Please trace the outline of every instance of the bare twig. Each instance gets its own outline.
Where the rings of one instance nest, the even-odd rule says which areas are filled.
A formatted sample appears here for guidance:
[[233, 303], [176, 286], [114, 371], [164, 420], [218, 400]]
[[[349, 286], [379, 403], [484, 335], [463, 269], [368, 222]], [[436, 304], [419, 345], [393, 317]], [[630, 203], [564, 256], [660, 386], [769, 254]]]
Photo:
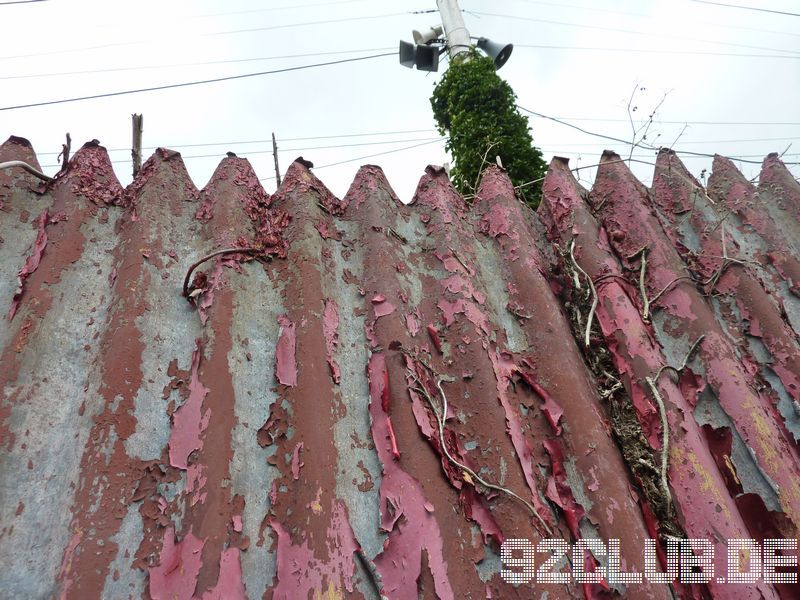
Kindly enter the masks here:
[[481, 164], [478, 171], [475, 183], [473, 187], [473, 194], [477, 194], [478, 187], [483, 169], [484, 165], [487, 164], [486, 158], [489, 152], [493, 147], [497, 145], [497, 142], [490, 142], [482, 158]]
[[14, 161], [0, 162], [0, 169], [3, 169], [15, 167], [19, 167], [40, 179], [46, 182], [53, 181], [53, 178], [46, 175], [27, 163], [23, 162], [24, 161], [12, 160]]
[[472, 272], [471, 271], [470, 269], [466, 264], [460, 257], [452, 247], [447, 248], [449, 249], [452, 255], [459, 263], [465, 270], [468, 274]]
[[263, 251], [262, 250], [254, 247], [246, 247], [244, 248], [230, 248], [217, 251], [203, 257], [191, 265], [188, 269], [184, 279], [182, 291], [184, 297], [189, 297], [189, 284], [192, 273], [198, 267], [205, 262], [220, 255], [237, 253], [250, 254], [257, 254]]
[[662, 490], [667, 499], [670, 504], [672, 503], [672, 497], [669, 488], [667, 476], [669, 453], [669, 426], [666, 413], [666, 409], [662, 398], [656, 386], [655, 380], [647, 376], [645, 379], [659, 408], [659, 412], [662, 424], [662, 438], [661, 467], [660, 474]]
[[686, 367], [689, 360], [706, 335], [700, 335], [690, 348], [681, 365], [677, 367], [674, 367], [670, 365], [664, 365], [658, 370], [653, 380], [657, 382], [664, 371], [669, 370], [673, 371], [677, 374], [680, 374]]
[[648, 305], [654, 304], [656, 302], [674, 285], [681, 280], [685, 280], [694, 281], [691, 276], [679, 276], [674, 279], [667, 284], [664, 288], [650, 299]]
[[645, 380], [649, 387], [652, 394], [658, 405], [662, 428], [662, 437], [661, 468], [660, 473], [662, 490], [670, 503], [672, 503], [672, 497], [669, 489], [667, 476], [669, 457], [669, 423], [667, 417], [665, 404], [657, 388], [657, 382], [662, 374], [666, 370], [671, 370], [679, 374], [685, 369], [690, 358], [700, 343], [705, 338], [702, 334], [692, 345], [689, 350], [680, 366], [676, 367], [669, 365], [663, 365], [656, 373], [655, 377], [646, 377]]
[[462, 471], [466, 475], [465, 479], [474, 486], [476, 482], [487, 489], [501, 492], [521, 502], [538, 521], [549, 537], [554, 533], [532, 504], [511, 490], [500, 485], [492, 483], [484, 479], [473, 470], [459, 461], [451, 455], [445, 443], [444, 435], [445, 431], [445, 421], [447, 416], [448, 404], [446, 395], [442, 387], [443, 379], [435, 374], [432, 368], [415, 356], [411, 355], [408, 351], [400, 349], [407, 355], [424, 366], [433, 376], [441, 401], [441, 413], [436, 403], [415, 372], [411, 368], [406, 371], [418, 386], [410, 389], [426, 399], [436, 419], [439, 438], [439, 444], [444, 455], [451, 464]]
[[574, 256], [575, 239], [573, 238], [570, 243], [569, 254], [575, 269], [581, 273], [586, 279], [589, 285], [592, 297], [592, 304], [588, 316], [585, 331], [584, 342], [587, 349], [590, 345], [590, 335], [593, 318], [595, 312], [598, 304], [598, 298], [595, 286], [593, 281], [577, 262]]
[[641, 259], [639, 281], [639, 285], [640, 291], [643, 301], [642, 318], [646, 323], [649, 319], [649, 313], [650, 301], [648, 298], [645, 285], [645, 281], [647, 258], [646, 260], [647, 252], [647, 247], [644, 247], [641, 251]]
[[66, 143], [62, 145], [62, 150], [57, 159], [61, 163], [61, 167], [59, 173], [63, 173], [67, 170], [70, 157], [71, 145], [71, 138], [70, 133], [66, 133]]

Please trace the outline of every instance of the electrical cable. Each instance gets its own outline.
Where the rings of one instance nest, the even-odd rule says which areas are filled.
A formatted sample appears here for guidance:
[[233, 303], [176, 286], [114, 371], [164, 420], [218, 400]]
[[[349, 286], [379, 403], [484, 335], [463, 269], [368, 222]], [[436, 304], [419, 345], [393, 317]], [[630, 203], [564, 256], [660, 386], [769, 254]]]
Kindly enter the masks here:
[[[360, 16], [337, 19], [285, 24], [250, 29], [221, 31], [198, 34], [199, 37], [204, 37], [261, 31], [292, 28], [323, 24], [338, 23], [361, 20], [385, 18], [409, 14], [408, 11], [378, 15]], [[78, 52], [124, 46], [139, 45], [152, 42], [154, 40], [141, 40], [137, 41], [118, 42], [85, 47], [61, 49], [36, 53], [0, 57], [0, 60], [8, 60], [22, 58], [26, 58]]]
[[[319, 140], [345, 138], [378, 136], [383, 135], [401, 135], [415, 133], [433, 133], [437, 130], [429, 129], [419, 129], [415, 130], [410, 130], [383, 132], [356, 133], [335, 135], [301, 137], [289, 138], [279, 138], [275, 141], [279, 143], [294, 141]], [[162, 147], [171, 149], [201, 147], [222, 146], [232, 147], [247, 144], [253, 144], [272, 143], [272, 139], [265, 139], [263, 140], [247, 140], [220, 142], [162, 145]], [[374, 142], [376, 144], [400, 143], [406, 141], [419, 141], [417, 140], [388, 140], [390, 141]], [[106, 150], [108, 152], [130, 152], [131, 148], [114, 148]], [[42, 156], [59, 155], [63, 153], [61, 152], [43, 152], [37, 153], [37, 156]], [[143, 150], [154, 150], [158, 147], [144, 147]], [[300, 148], [294, 150], [306, 150], [312, 148]], [[351, 144], [354, 145], [369, 145], [373, 143], [366, 144]]]
[[[344, 160], [315, 167], [315, 170], [339, 165], [385, 155], [404, 151], [422, 146], [445, 141], [443, 138], [439, 140], [435, 140], [412, 145], [401, 148], [378, 153], [362, 156], [355, 158]], [[275, 179], [273, 175], [272, 177], [261, 178], [260, 181], [263, 181]]]
[[612, 48], [606, 47], [593, 47], [571, 46], [521, 44], [514, 44], [514, 48], [525, 48], [567, 50], [634, 53], [649, 54], [686, 55], [701, 55], [731, 57], [764, 58], [771, 58], [800, 60], [800, 54], [796, 55], [791, 55], [787, 54], [781, 55], [768, 54], [734, 53], [683, 50], [653, 49]]
[[[517, 108], [538, 117], [553, 121], [560, 124], [577, 130], [588, 135], [621, 143], [629, 146], [658, 151], [660, 148], [641, 142], [634, 142], [590, 131], [557, 118], [533, 111], [517, 104]], [[673, 152], [693, 156], [714, 158], [716, 154], [703, 153], [673, 148]], [[741, 157], [737, 157], [721, 155], [729, 159], [745, 163], [757, 164], [761, 164], [762, 161], [751, 160]], [[800, 164], [800, 163], [784, 163], [788, 165]]]
[[755, 7], [739, 5], [735, 5], [705, 0], [690, 0], [699, 3], [724, 7], [770, 13], [782, 15], [800, 17], [800, 13], [795, 13]]
[[290, 67], [268, 71], [256, 72], [210, 79], [157, 86], [77, 97], [11, 106], [0, 107], [0, 111], [4, 111], [75, 102], [80, 101], [162, 90], [179, 88], [212, 83], [242, 79], [260, 76], [294, 71], [325, 66], [361, 61], [390, 56], [396, 56], [397, 52], [391, 52], [334, 61]]
[[476, 11], [472, 11], [475, 15], [511, 19], [517, 21], [527, 21], [555, 25], [574, 27], [595, 30], [610, 31], [635, 35], [653, 37], [655, 36], [710, 44], [743, 48], [754, 50], [762, 50], [776, 52], [783, 52], [792, 55], [800, 55], [795, 51], [786, 50], [782, 49], [710, 40], [705, 40], [672, 34], [663, 33], [655, 34], [636, 30], [589, 25], [553, 20], [543, 19], [496, 13], [492, 13]]
[[153, 70], [169, 68], [203, 66], [222, 64], [227, 64], [296, 58], [300, 58], [369, 52], [379, 52], [393, 50], [395, 47], [382, 47], [362, 49], [320, 52], [252, 58], [209, 61], [138, 66], [76, 71], [70, 71], [17, 75], [0, 75], [0, 80], [41, 78], [101, 73], [121, 72], [143, 70]]

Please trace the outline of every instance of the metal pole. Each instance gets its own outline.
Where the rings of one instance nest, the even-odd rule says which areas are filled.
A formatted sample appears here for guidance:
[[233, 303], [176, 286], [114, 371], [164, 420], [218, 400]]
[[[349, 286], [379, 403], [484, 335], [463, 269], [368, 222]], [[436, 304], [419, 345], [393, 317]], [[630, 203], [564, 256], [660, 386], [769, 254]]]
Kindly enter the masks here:
[[471, 42], [469, 33], [465, 26], [461, 10], [457, 0], [437, 0], [437, 5], [439, 10], [447, 41], [451, 60], [456, 58], [460, 54], [465, 53], [471, 48]]
[[276, 178], [277, 182], [277, 186], [280, 187], [281, 181], [277, 149], [278, 151], [275, 135], [273, 131], [272, 136], [273, 154]]
[[141, 168], [142, 160], [142, 144], [143, 122], [143, 115], [139, 114], [132, 114], [132, 157], [133, 177], [135, 178]]

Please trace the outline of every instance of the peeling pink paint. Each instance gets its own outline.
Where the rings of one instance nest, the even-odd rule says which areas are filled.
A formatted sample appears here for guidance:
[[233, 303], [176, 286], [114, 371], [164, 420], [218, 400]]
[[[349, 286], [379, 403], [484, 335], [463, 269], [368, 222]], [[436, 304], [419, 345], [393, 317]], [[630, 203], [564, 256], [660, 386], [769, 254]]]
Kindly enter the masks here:
[[322, 322], [326, 345], [327, 359], [331, 374], [334, 383], [340, 383], [340, 368], [334, 357], [338, 346], [339, 335], [338, 331], [340, 320], [339, 322], [338, 306], [335, 300], [331, 299], [326, 299]]
[[562, 430], [558, 423], [563, 415], [563, 409], [541, 385], [533, 378], [532, 374], [518, 367], [517, 371], [523, 379], [542, 400], [542, 410], [556, 436], [561, 435]]
[[539, 514], [548, 522], [547, 516], [551, 513], [541, 500], [533, 460], [533, 450], [530, 443], [524, 434], [521, 421], [521, 416], [517, 407], [513, 406], [508, 396], [508, 388], [512, 375], [518, 371], [511, 355], [506, 352], [500, 352], [495, 349], [488, 352], [495, 373], [497, 397], [505, 413], [507, 431], [514, 447], [515, 453], [523, 472], [530, 494], [530, 499]]
[[49, 215], [48, 210], [44, 209], [36, 221], [36, 225], [38, 230], [36, 239], [31, 254], [27, 259], [24, 266], [18, 271], [18, 287], [14, 294], [10, 308], [7, 317], [10, 322], [13, 319], [17, 311], [24, 292], [26, 280], [38, 267], [47, 245], [48, 239], [46, 228], [48, 223]]
[[427, 500], [418, 481], [404, 471], [394, 459], [389, 441], [388, 421], [382, 407], [385, 358], [382, 353], [375, 353], [370, 357], [368, 368], [370, 391], [370, 411], [372, 436], [380, 460], [383, 466], [383, 475], [380, 486], [381, 528], [389, 533], [382, 553], [374, 560], [383, 582], [383, 592], [392, 598], [416, 598], [423, 549], [427, 551], [429, 564], [434, 580], [437, 595], [444, 600], [455, 599], [447, 574], [447, 565], [443, 558], [443, 541], [435, 519], [425, 508]]
[[442, 343], [438, 332], [436, 328], [433, 324], [428, 324], [426, 329], [435, 348], [438, 353], [442, 355]]
[[202, 448], [203, 444], [200, 435], [207, 427], [211, 414], [210, 408], [202, 413], [203, 401], [209, 391], [200, 381], [198, 371], [203, 350], [201, 342], [197, 340], [195, 350], [192, 355], [191, 372], [191, 379], [189, 385], [189, 397], [185, 402], [173, 415], [173, 423], [169, 440], [170, 465], [184, 470], [188, 468], [188, 461], [191, 453]]
[[227, 548], [222, 553], [220, 559], [220, 566], [218, 582], [213, 589], [203, 594], [202, 600], [246, 600], [247, 597], [242, 577], [240, 550], [237, 548]]
[[223, 261], [218, 259], [215, 266], [214, 271], [206, 287], [201, 295], [198, 305], [198, 312], [202, 324], [205, 325], [208, 319], [208, 311], [213, 303], [215, 290], [219, 288], [223, 269]]
[[304, 446], [304, 442], [299, 442], [301, 443], [296, 444], [292, 453], [291, 468], [292, 476], [294, 480], [298, 480], [300, 476], [300, 468], [305, 465], [301, 460], [300, 455], [302, 450]]
[[387, 301], [384, 296], [379, 294], [372, 298], [372, 303], [376, 319], [390, 314], [394, 312], [396, 308], [393, 304]]
[[280, 325], [280, 333], [276, 349], [276, 378], [281, 384], [292, 387], [297, 386], [296, 339], [295, 324], [290, 321], [287, 315], [281, 315], [278, 320]]
[[406, 326], [409, 332], [412, 337], [416, 337], [417, 333], [419, 333], [421, 326], [420, 319], [417, 314], [413, 313], [408, 313], [405, 317]]
[[72, 563], [75, 551], [83, 538], [81, 531], [74, 532], [66, 549], [65, 550], [61, 565], [57, 579], [62, 582], [62, 588], [59, 599], [63, 600], [68, 597], [69, 590], [74, 580], [70, 576], [72, 568]]
[[189, 600], [193, 598], [202, 563], [201, 552], [205, 543], [193, 535], [191, 531], [177, 544], [174, 527], [169, 527], [165, 530], [159, 565], [148, 568], [149, 576], [149, 595], [154, 600]]
[[[355, 569], [354, 554], [359, 548], [342, 503], [338, 500], [333, 502], [329, 512], [331, 519], [327, 532], [329, 548], [328, 556], [319, 559], [308, 546], [308, 540], [302, 538], [297, 542], [294, 536], [272, 517], [269, 522], [270, 527], [274, 530], [277, 536], [277, 584], [272, 593], [273, 600], [293, 600], [297, 598], [321, 598], [330, 593], [333, 598], [345, 597], [344, 591], [353, 592], [354, 588], [352, 579]], [[344, 582], [344, 590], [340, 588], [340, 582]]]

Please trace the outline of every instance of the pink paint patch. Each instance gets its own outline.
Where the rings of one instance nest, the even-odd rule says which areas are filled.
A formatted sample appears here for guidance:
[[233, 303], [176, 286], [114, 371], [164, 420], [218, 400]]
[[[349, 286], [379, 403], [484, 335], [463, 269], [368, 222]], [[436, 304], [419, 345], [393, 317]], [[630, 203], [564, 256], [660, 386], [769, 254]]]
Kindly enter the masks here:
[[551, 427], [556, 435], [560, 435], [562, 430], [559, 424], [560, 419], [563, 415], [563, 409], [542, 386], [535, 381], [531, 375], [519, 369], [518, 372], [522, 378], [543, 401], [542, 410]]
[[75, 532], [72, 536], [64, 554], [58, 577], [57, 579], [62, 582], [62, 589], [60, 598], [67, 598], [69, 589], [73, 583], [73, 579], [69, 577], [72, 567], [72, 562], [75, 551], [81, 540], [82, 536], [81, 532]]
[[176, 544], [174, 528], [170, 526], [165, 532], [159, 565], [148, 569], [149, 575], [149, 592], [152, 600], [189, 600], [193, 598], [202, 561], [201, 554], [204, 542], [194, 536], [191, 532], [181, 541]]
[[202, 344], [198, 338], [192, 357], [191, 376], [189, 387], [189, 397], [183, 405], [173, 414], [169, 445], [170, 464], [176, 468], [187, 469], [189, 455], [193, 452], [202, 448], [203, 444], [200, 438], [201, 434], [207, 427], [210, 417], [210, 409], [202, 413], [203, 400], [209, 391], [200, 381], [198, 371], [202, 353]]
[[48, 241], [48, 237], [46, 231], [46, 226], [48, 222], [48, 210], [44, 209], [36, 221], [38, 232], [31, 254], [27, 259], [25, 263], [18, 273], [18, 287], [14, 294], [10, 308], [7, 317], [10, 322], [13, 318], [17, 311], [24, 292], [25, 282], [30, 275], [35, 272], [40, 263]]
[[243, 531], [243, 520], [241, 515], [234, 515], [232, 518], [232, 525], [235, 532], [239, 533]]
[[292, 456], [291, 467], [292, 475], [294, 480], [298, 480], [300, 475], [300, 469], [304, 464], [301, 460], [300, 455], [302, 450], [304, 446], [304, 442], [299, 442], [301, 443], [296, 444]]
[[559, 444], [553, 440], [546, 440], [543, 445], [551, 460], [552, 473], [549, 479], [546, 494], [547, 498], [561, 508], [565, 515], [566, 521], [571, 533], [576, 540], [581, 538], [579, 524], [585, 513], [583, 507], [576, 501], [568, 482], [567, 475], [564, 465], [564, 459], [562, 450]]
[[410, 335], [415, 338], [421, 327], [420, 319], [413, 313], [410, 313], [405, 316], [406, 326]]
[[466, 303], [462, 298], [454, 301], [449, 301], [443, 298], [437, 304], [437, 306], [442, 312], [444, 323], [447, 328], [454, 323], [456, 314], [463, 313], [466, 311]]
[[213, 589], [203, 594], [202, 600], [244, 600], [246, 597], [245, 587], [242, 578], [240, 551], [238, 548], [228, 548], [222, 552], [220, 559], [220, 569], [217, 583]]
[[331, 520], [327, 532], [327, 546], [330, 550], [324, 559], [318, 559], [308, 546], [308, 542], [303, 538], [299, 544], [293, 544], [292, 537], [275, 519], [270, 519], [269, 524], [277, 536], [277, 584], [272, 593], [274, 599], [294, 598], [318, 598], [327, 597], [329, 590], [333, 590], [332, 598], [345, 598], [344, 590], [351, 593], [354, 589], [352, 579], [355, 569], [354, 554], [359, 547], [356, 541], [344, 507], [339, 501], [333, 501], [330, 512]]
[[372, 302], [375, 315], [376, 319], [390, 314], [395, 311], [395, 306], [386, 300], [384, 296], [379, 294], [373, 297]]
[[334, 357], [338, 344], [339, 335], [338, 330], [340, 322], [337, 303], [330, 298], [325, 301], [325, 306], [323, 314], [323, 331], [326, 342], [326, 348], [327, 360], [334, 383], [340, 383], [340, 368]]
[[448, 578], [447, 565], [443, 556], [443, 540], [436, 521], [424, 506], [427, 502], [419, 482], [401, 468], [401, 463], [394, 460], [389, 439], [387, 415], [381, 409], [382, 388], [384, 379], [383, 372], [386, 368], [385, 359], [383, 353], [374, 353], [370, 358], [367, 369], [370, 389], [369, 411], [371, 418], [371, 433], [383, 470], [380, 488], [381, 529], [390, 533], [382, 552], [374, 561], [383, 581], [384, 589], [382, 593], [391, 598], [414, 598], [418, 597], [417, 582], [421, 569], [422, 550], [427, 552], [436, 594], [444, 600], [448, 600], [455, 597]]
[[202, 293], [198, 307], [198, 312], [202, 324], [205, 325], [208, 319], [208, 311], [213, 303], [215, 290], [219, 287], [223, 268], [223, 261], [218, 259], [213, 274], [206, 290]]
[[276, 378], [281, 384], [293, 387], [297, 385], [296, 344], [296, 337], [295, 324], [290, 321], [287, 315], [281, 315], [278, 320], [281, 327], [276, 350]]
[[442, 355], [442, 345], [440, 337], [438, 332], [432, 323], [427, 325], [427, 330], [434, 346], [438, 353]]

